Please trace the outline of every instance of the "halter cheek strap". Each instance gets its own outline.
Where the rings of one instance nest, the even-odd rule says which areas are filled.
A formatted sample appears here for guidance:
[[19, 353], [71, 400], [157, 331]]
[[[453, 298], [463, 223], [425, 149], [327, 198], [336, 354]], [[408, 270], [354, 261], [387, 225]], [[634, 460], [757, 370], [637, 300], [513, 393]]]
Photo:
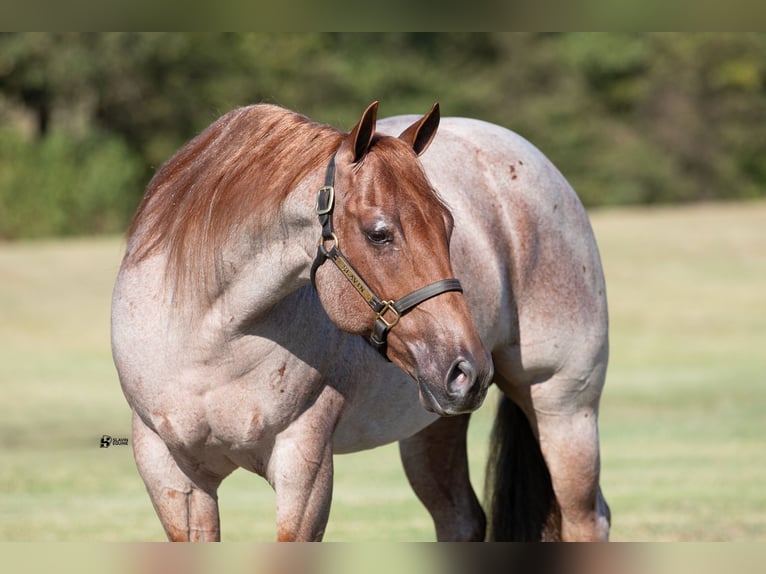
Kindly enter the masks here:
[[334, 180], [335, 176], [335, 154], [333, 154], [327, 167], [324, 184], [317, 193], [316, 210], [322, 230], [317, 252], [311, 268], [311, 281], [316, 289], [315, 275], [318, 268], [328, 259], [332, 261], [370, 307], [376, 316], [372, 332], [367, 341], [387, 359], [387, 333], [396, 326], [402, 316], [423, 302], [443, 293], [452, 291], [463, 292], [460, 282], [454, 278], [440, 280], [418, 289], [396, 301], [384, 300], [377, 296], [341, 252], [339, 241], [333, 230], [332, 216], [335, 202]]

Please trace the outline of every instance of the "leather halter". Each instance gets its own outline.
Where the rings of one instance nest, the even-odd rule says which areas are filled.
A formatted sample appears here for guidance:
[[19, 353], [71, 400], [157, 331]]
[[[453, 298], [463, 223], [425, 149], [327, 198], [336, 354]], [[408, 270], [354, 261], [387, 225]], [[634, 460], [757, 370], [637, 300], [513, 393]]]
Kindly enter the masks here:
[[333, 230], [332, 215], [335, 203], [334, 179], [335, 175], [335, 152], [327, 165], [324, 185], [317, 191], [316, 210], [322, 230], [317, 253], [311, 268], [311, 281], [316, 290], [315, 276], [317, 269], [328, 259], [332, 261], [354, 287], [376, 315], [373, 331], [367, 341], [387, 359], [387, 334], [398, 323], [400, 318], [421, 303], [443, 293], [452, 291], [463, 292], [460, 281], [454, 278], [440, 280], [418, 289], [396, 301], [383, 299], [377, 296], [342, 253], [340, 249], [339, 241]]

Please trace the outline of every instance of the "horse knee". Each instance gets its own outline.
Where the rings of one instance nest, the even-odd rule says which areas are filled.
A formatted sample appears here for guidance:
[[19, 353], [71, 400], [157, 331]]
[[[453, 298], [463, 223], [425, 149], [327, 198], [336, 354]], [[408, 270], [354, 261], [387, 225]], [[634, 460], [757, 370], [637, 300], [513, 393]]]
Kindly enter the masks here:
[[134, 413], [133, 420], [133, 442], [134, 456], [140, 476], [143, 480], [155, 510], [169, 540], [174, 541], [212, 541], [220, 539], [218, 500], [216, 492], [221, 480], [211, 475], [195, 482], [180, 466], [162, 439], [152, 430]]

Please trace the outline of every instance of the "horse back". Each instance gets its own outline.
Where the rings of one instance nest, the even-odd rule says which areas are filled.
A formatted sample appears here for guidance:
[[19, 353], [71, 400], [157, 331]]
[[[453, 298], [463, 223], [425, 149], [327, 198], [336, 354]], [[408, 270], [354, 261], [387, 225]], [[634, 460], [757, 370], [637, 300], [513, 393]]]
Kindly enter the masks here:
[[[478, 120], [462, 118], [443, 118], [436, 138], [421, 160], [432, 184], [450, 208], [456, 221], [450, 249], [454, 271], [465, 287], [465, 295], [482, 337], [495, 354], [513, 355], [519, 375], [538, 371], [555, 372], [567, 367], [582, 372], [591, 370], [594, 364], [606, 361], [608, 320], [603, 272], [595, 238], [586, 212], [573, 188], [547, 157], [523, 137], [502, 127]], [[379, 123], [379, 128], [394, 134], [410, 120], [406, 117], [396, 117]]]

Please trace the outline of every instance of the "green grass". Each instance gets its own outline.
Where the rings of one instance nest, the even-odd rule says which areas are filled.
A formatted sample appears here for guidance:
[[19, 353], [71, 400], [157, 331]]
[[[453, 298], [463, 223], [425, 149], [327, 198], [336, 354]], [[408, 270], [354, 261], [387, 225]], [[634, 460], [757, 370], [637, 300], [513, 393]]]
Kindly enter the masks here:
[[766, 540], [766, 351], [766, 204], [755, 203], [595, 213], [592, 217], [605, 266], [610, 301], [612, 354], [608, 382], [602, 404], [603, 483], [614, 514], [613, 536], [622, 540]]
[[[766, 540], [766, 275], [766, 202], [643, 210], [605, 210], [591, 214], [606, 269], [611, 317], [612, 357], [601, 413], [603, 488], [612, 508], [614, 540]], [[65, 541], [160, 540], [164, 537], [134, 466], [129, 447], [97, 448], [101, 435], [129, 436], [129, 412], [118, 385], [109, 350], [109, 296], [123, 248], [118, 238], [0, 244], [0, 540]], [[336, 483], [327, 541], [433, 540], [432, 522], [406, 483], [395, 444], [380, 449], [336, 458]], [[244, 541], [274, 539], [274, 494], [261, 478], [239, 470], [222, 485], [220, 496], [224, 539]], [[473, 481], [480, 491], [494, 396], [474, 418], [469, 437]]]

